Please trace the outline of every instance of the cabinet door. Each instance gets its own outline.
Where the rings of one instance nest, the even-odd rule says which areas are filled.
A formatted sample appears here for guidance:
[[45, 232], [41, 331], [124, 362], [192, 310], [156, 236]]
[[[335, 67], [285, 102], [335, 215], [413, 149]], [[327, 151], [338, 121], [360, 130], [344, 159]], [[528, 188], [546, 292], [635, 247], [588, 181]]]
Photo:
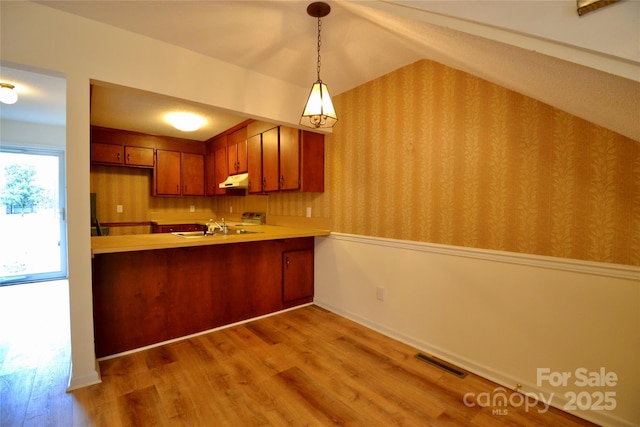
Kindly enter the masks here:
[[91, 143], [91, 162], [103, 163], [112, 164], [123, 164], [123, 158], [122, 153], [123, 147], [120, 145], [100, 143]]
[[200, 154], [182, 153], [182, 182], [183, 186], [182, 190], [182, 194], [188, 196], [204, 196], [204, 156]]
[[300, 138], [300, 191], [307, 192], [324, 192], [324, 135], [307, 131], [302, 131]]
[[301, 250], [287, 251], [283, 252], [283, 302], [288, 302], [313, 296], [314, 290], [313, 249], [306, 250]]
[[249, 184], [248, 193], [261, 193], [263, 190], [262, 183], [263, 185], [262, 174], [262, 159], [261, 136], [262, 135], [258, 134], [248, 138], [247, 143], [248, 165]]
[[211, 196], [215, 195], [215, 188], [217, 187], [215, 175], [215, 157], [214, 153], [210, 153], [205, 155], [205, 187], [206, 185], [205, 194], [207, 196]]
[[156, 184], [155, 195], [180, 195], [181, 179], [181, 152], [163, 150], [156, 150], [155, 182]]
[[238, 164], [237, 173], [247, 173], [248, 169], [247, 145], [246, 136], [246, 127], [244, 132], [245, 136], [238, 142], [237, 147], [237, 162]]
[[229, 174], [247, 173], [247, 132], [246, 127], [238, 130], [228, 135], [228, 168]]
[[279, 128], [274, 128], [267, 131], [262, 134], [262, 153], [263, 169], [262, 173], [263, 179], [263, 191], [267, 192], [279, 190], [280, 177], [279, 172]]
[[215, 150], [214, 154], [215, 158], [215, 184], [214, 182], [215, 190], [214, 195], [222, 195], [226, 194], [226, 190], [223, 188], [219, 188], [219, 184], [225, 181], [229, 174], [227, 167], [227, 151], [226, 147], [220, 147]]
[[286, 127], [280, 127], [279, 145], [280, 157], [280, 190], [295, 190], [300, 188], [300, 151], [299, 132], [297, 129]]
[[205, 172], [206, 186], [206, 195], [209, 196], [221, 195], [226, 193], [226, 189], [219, 189], [218, 185], [228, 177], [227, 160], [227, 135], [222, 135], [206, 142]]
[[126, 146], [124, 149], [125, 155], [125, 164], [130, 166], [153, 167], [154, 165], [154, 155], [153, 148], [135, 147]]

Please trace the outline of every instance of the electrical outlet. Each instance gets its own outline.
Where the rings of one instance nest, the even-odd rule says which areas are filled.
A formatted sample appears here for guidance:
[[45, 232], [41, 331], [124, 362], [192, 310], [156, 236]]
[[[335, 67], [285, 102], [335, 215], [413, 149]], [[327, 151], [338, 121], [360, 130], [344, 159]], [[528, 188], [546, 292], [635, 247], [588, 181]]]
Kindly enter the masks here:
[[232, 213], [233, 213], [233, 206], [230, 206], [229, 208], [229, 212]]
[[312, 209], [311, 207], [307, 207], [306, 210], [306, 217], [310, 218], [312, 214]]
[[376, 290], [376, 298], [381, 301], [384, 301], [385, 299], [386, 293], [385, 288], [381, 287], [377, 287]]
[[123, 205], [117, 205], [116, 208], [117, 213], [123, 213]]
[[190, 212], [195, 212], [196, 210], [196, 209], [195, 205], [190, 205]]

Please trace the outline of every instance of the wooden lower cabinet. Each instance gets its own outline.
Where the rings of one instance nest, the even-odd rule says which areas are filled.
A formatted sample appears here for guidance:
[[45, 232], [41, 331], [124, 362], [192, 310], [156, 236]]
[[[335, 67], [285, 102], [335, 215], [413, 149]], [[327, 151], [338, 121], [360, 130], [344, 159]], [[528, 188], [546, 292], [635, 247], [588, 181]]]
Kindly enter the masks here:
[[311, 297], [313, 297], [314, 269], [314, 254], [313, 249], [301, 249], [303, 250], [284, 251], [282, 260], [283, 264], [283, 302], [290, 302]]
[[[313, 237], [303, 238], [215, 245], [94, 255], [93, 264], [93, 295], [96, 356], [103, 357], [203, 331], [313, 301]], [[288, 255], [294, 263], [295, 273], [287, 272], [283, 263]]]

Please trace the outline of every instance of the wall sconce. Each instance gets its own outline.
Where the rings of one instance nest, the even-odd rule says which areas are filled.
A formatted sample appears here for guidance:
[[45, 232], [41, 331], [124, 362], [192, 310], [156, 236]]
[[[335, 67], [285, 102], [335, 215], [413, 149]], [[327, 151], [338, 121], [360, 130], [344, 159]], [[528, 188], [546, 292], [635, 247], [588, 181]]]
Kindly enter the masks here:
[[317, 80], [312, 86], [311, 91], [300, 121], [300, 125], [315, 128], [332, 128], [338, 120], [327, 87], [321, 80], [320, 75], [320, 68], [321, 60], [320, 56], [321, 36], [321, 17], [327, 16], [330, 12], [330, 6], [323, 2], [313, 2], [307, 8], [307, 14], [318, 19], [317, 63]]
[[11, 84], [5, 83], [0, 83], [0, 102], [7, 104], [13, 104], [17, 101], [18, 97], [17, 93], [15, 90], [15, 86]]

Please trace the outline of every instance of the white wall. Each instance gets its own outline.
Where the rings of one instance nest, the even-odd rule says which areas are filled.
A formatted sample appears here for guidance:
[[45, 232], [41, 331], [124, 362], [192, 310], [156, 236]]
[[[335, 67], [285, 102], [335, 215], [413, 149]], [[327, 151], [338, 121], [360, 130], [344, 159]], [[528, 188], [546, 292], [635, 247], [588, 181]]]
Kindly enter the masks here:
[[[552, 402], [562, 408], [566, 402], [561, 395], [569, 391], [580, 392], [615, 391], [616, 407], [614, 411], [582, 411], [578, 415], [606, 425], [640, 425], [640, 371], [640, 269], [633, 267], [394, 240], [332, 233], [330, 237], [316, 239], [315, 303], [512, 389], [519, 383], [527, 393], [555, 393]], [[572, 378], [565, 387], [537, 386], [537, 368], [549, 368], [553, 371], [572, 372], [583, 367], [590, 372], [604, 368], [617, 374], [619, 381], [615, 387], [576, 388]], [[376, 299], [376, 287], [383, 287], [386, 293], [384, 302]]]
[[47, 148], [64, 149], [66, 142], [66, 132], [64, 127], [6, 120], [0, 120], [0, 144], [5, 144], [13, 146], [26, 146], [34, 148]]
[[66, 137], [70, 307], [72, 347], [72, 366], [70, 389], [99, 381], [94, 354], [92, 313], [90, 237], [86, 226], [89, 222], [89, 141], [89, 87], [91, 79], [118, 84], [216, 106], [257, 118], [286, 123], [295, 123], [299, 117], [300, 100], [307, 99], [308, 89], [282, 82], [179, 48], [55, 10], [39, 4], [23, 1], [0, 1], [1, 58], [8, 66], [12, 64], [32, 67], [65, 76], [67, 80], [67, 118]]

